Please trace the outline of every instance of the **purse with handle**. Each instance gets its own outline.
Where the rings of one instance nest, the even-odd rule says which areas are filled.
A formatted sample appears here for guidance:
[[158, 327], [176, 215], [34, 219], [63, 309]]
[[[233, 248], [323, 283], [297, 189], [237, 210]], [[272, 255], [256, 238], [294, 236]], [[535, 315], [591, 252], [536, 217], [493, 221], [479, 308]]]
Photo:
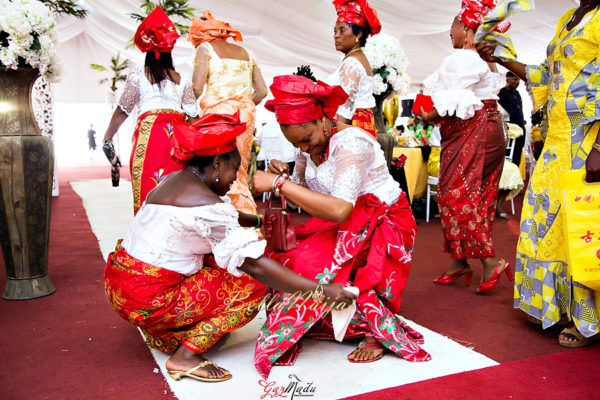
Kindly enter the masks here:
[[275, 197], [271, 194], [265, 214], [264, 225], [263, 223], [262, 232], [268, 246], [274, 250], [286, 252], [291, 250], [297, 247], [296, 236], [292, 216], [288, 212], [286, 205], [285, 197], [282, 195], [280, 196], [282, 205], [281, 208], [273, 208], [271, 204], [272, 198]]

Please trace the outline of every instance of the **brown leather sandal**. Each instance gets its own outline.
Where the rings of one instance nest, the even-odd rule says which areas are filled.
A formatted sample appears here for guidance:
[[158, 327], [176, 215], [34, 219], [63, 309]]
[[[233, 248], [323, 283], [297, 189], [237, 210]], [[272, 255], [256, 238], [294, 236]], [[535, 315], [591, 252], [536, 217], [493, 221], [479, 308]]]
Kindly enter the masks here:
[[[368, 341], [365, 339], [359, 344], [355, 350], [348, 355], [348, 360], [353, 363], [367, 363], [376, 361], [382, 358], [385, 352], [385, 348], [377, 341]], [[381, 350], [381, 353], [373, 358], [365, 360], [359, 360], [351, 359], [350, 356], [351, 355], [358, 351], [362, 350], [365, 349]]]
[[[574, 326], [563, 329], [558, 338], [559, 345], [570, 348], [577, 348], [586, 346], [594, 343], [600, 339], [600, 333], [599, 333], [587, 338], [582, 335], [576, 328], [577, 327]], [[566, 340], [562, 337], [565, 335], [568, 335], [578, 340]]]
[[199, 381], [206, 382], [220, 382], [228, 380], [232, 378], [232, 374], [227, 374], [221, 377], [214, 378], [204, 377], [197, 375], [192, 373], [198, 370], [198, 369], [203, 368], [209, 365], [219, 368], [215, 363], [209, 360], [206, 360], [201, 362], [196, 366], [186, 371], [170, 370], [167, 369], [168, 374], [173, 378], [178, 381], [184, 377], [188, 377]]

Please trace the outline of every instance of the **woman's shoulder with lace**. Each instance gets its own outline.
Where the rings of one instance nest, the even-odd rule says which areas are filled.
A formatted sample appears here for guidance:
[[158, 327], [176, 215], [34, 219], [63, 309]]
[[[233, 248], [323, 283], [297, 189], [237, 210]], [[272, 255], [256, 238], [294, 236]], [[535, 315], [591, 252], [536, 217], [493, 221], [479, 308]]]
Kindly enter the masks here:
[[339, 132], [331, 138], [331, 143], [332, 153], [347, 152], [359, 157], [360, 159], [374, 153], [373, 140], [369, 135], [361, 129], [356, 127], [349, 127]]
[[363, 65], [357, 58], [353, 57], [347, 57], [341, 62], [340, 69], [343, 71], [350, 71], [355, 73], [366, 74], [366, 71]]

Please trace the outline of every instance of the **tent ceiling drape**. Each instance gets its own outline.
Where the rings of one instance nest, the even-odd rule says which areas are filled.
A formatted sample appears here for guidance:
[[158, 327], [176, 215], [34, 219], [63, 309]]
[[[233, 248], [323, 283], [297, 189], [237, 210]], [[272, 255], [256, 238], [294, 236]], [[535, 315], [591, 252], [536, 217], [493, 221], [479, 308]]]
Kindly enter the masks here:
[[[255, 53], [268, 84], [276, 74], [293, 72], [298, 65], [310, 64], [318, 78], [323, 78], [333, 71], [341, 56], [333, 48], [332, 31], [335, 19], [335, 12], [330, 0], [223, 0], [215, 1], [191, 0], [190, 4], [199, 9], [209, 9], [219, 19], [225, 20], [243, 33], [245, 46]], [[63, 65], [63, 79], [55, 85], [55, 100], [61, 102], [105, 102], [108, 88], [97, 83], [104, 76], [88, 67], [92, 63], [108, 65], [111, 57], [118, 52], [136, 63], [143, 62], [143, 55], [135, 48], [125, 48], [138, 26], [127, 14], [139, 11], [140, 0], [86, 0], [83, 5], [91, 11], [85, 20], [78, 20], [72, 17], [60, 17], [58, 23], [59, 52]], [[409, 74], [417, 84], [440, 65], [441, 59], [452, 51], [448, 35], [452, 19], [459, 9], [460, 0], [432, 0], [421, 2], [410, 0], [370, 0], [373, 7], [377, 9], [385, 32], [399, 39], [410, 61]], [[576, 5], [575, 0], [538, 0], [534, 11], [512, 18], [513, 27], [510, 31], [521, 61], [538, 64], [544, 57], [546, 45], [553, 35], [557, 19], [568, 9]], [[173, 53], [177, 70], [191, 73], [194, 48], [181, 37]]]

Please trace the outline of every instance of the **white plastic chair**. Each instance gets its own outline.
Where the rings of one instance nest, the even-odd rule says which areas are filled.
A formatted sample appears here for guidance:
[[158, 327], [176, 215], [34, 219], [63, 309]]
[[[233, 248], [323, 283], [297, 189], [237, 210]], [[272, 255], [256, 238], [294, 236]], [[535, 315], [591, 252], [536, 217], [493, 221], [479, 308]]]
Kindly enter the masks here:
[[515, 140], [517, 140], [513, 138], [509, 138], [508, 143], [506, 149], [509, 150], [509, 155], [505, 156], [506, 159], [510, 161], [512, 161], [512, 159], [514, 154]]
[[427, 192], [426, 197], [427, 195], [426, 204], [426, 222], [429, 222], [430, 216], [430, 208], [431, 196], [436, 195], [438, 194], [437, 190], [433, 190], [432, 187], [438, 185], [438, 177], [429, 176], [427, 180]]

